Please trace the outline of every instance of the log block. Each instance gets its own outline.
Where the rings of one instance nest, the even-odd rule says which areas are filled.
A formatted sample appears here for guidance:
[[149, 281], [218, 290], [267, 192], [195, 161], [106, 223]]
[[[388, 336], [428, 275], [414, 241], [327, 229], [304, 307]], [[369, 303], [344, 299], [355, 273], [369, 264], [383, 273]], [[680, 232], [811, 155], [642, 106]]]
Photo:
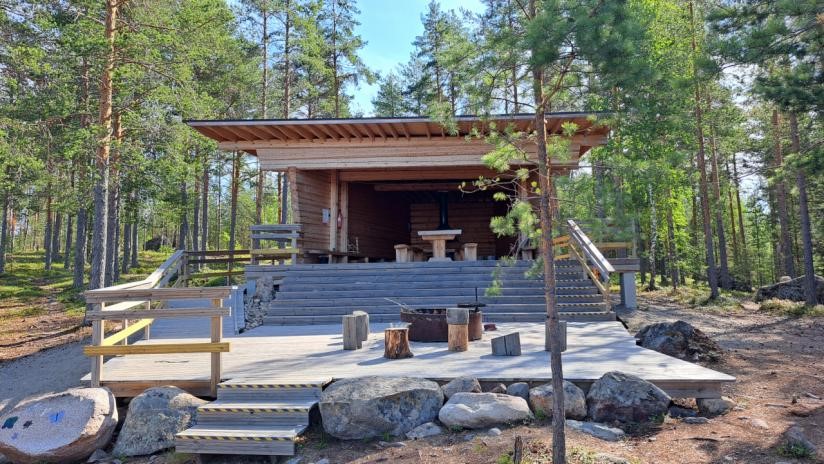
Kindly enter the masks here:
[[399, 244], [394, 246], [396, 254], [396, 262], [401, 263], [410, 262], [410, 246], [405, 244]]
[[477, 261], [477, 253], [478, 243], [465, 243], [463, 246], [463, 261]]
[[493, 338], [491, 341], [492, 350], [492, 354], [496, 356], [520, 356], [521, 352], [520, 337], [518, 332], [514, 332], [503, 336]]
[[351, 314], [356, 317], [356, 331], [358, 340], [362, 342], [367, 340], [370, 332], [369, 323], [369, 315], [364, 311], [355, 311]]
[[413, 357], [409, 344], [408, 334], [408, 330], [407, 326], [402, 328], [387, 328], [384, 330], [385, 340], [385, 348], [384, 357], [388, 359], [399, 359]]
[[344, 315], [342, 320], [343, 330], [343, 350], [355, 350], [361, 348], [361, 341], [358, 337], [357, 328], [357, 316], [351, 315]]
[[[560, 331], [561, 349], [561, 353], [567, 350], [567, 321], [559, 321]], [[547, 320], [545, 323], [545, 351], [551, 351], [550, 346], [550, 334], [549, 323]]]
[[454, 351], [459, 352], [468, 350], [469, 339], [468, 324], [448, 324], [448, 347], [449, 351]]
[[469, 308], [448, 308], [446, 311], [446, 318], [447, 324], [463, 325], [467, 325], [469, 322]]

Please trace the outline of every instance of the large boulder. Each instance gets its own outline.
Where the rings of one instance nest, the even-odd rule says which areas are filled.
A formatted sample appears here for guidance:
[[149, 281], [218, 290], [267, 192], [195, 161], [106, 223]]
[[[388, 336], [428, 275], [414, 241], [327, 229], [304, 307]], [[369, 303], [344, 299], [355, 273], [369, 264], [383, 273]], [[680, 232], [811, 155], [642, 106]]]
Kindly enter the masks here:
[[129, 404], [127, 415], [114, 447], [112, 454], [118, 456], [134, 456], [151, 454], [174, 446], [175, 434], [188, 428], [196, 421], [197, 408], [206, 402], [176, 387], [170, 386], [161, 387], [149, 388], [133, 399]]
[[[805, 277], [801, 276], [796, 278], [774, 284], [761, 287], [757, 290], [755, 300], [759, 302], [773, 298], [796, 301], [805, 301]], [[817, 302], [824, 305], [824, 277], [819, 276], [815, 276]]]
[[475, 429], [492, 427], [498, 425], [515, 423], [534, 418], [526, 401], [520, 397], [496, 393], [467, 393], [461, 392], [452, 396], [439, 412], [438, 417], [443, 424], [451, 428], [457, 427]]
[[[586, 398], [584, 392], [577, 386], [573, 383], [565, 380], [563, 382], [565, 418], [581, 420], [585, 418], [587, 414]], [[529, 405], [536, 414], [541, 414], [547, 417], [552, 417], [553, 411], [553, 388], [551, 383], [529, 389]]]
[[323, 391], [319, 403], [319, 407], [325, 431], [335, 437], [342, 439], [362, 439], [385, 435], [402, 435], [420, 425], [435, 420], [443, 403], [443, 393], [437, 383], [425, 379], [409, 377], [376, 377], [372, 376], [347, 379], [337, 381]]
[[628, 424], [650, 422], [662, 422], [668, 410], [671, 399], [665, 392], [655, 385], [636, 376], [620, 372], [614, 371], [605, 374], [599, 379], [593, 383], [587, 395], [587, 402], [589, 419], [596, 422]]
[[107, 445], [117, 424], [118, 418], [115, 398], [107, 388], [79, 388], [25, 401], [0, 418], [0, 454], [17, 463], [54, 463], [73, 462], [87, 458], [97, 449]]
[[444, 396], [447, 399], [459, 392], [469, 392], [480, 393], [482, 390], [479, 381], [473, 377], [463, 376], [465, 377], [459, 377], [452, 380], [443, 386], [442, 389]]
[[635, 335], [639, 345], [677, 358], [693, 362], [706, 362], [717, 361], [720, 357], [721, 347], [700, 330], [683, 321], [652, 323], [644, 327]]

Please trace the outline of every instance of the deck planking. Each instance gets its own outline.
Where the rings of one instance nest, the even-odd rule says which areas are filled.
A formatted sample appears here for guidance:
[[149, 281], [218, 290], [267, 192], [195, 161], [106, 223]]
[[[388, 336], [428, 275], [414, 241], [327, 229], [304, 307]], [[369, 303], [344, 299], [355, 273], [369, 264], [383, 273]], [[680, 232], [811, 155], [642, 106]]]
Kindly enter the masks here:
[[[383, 331], [389, 324], [372, 323], [370, 336], [359, 350], [344, 351], [340, 325], [286, 326], [262, 326], [238, 335], [224, 331], [232, 350], [222, 355], [223, 379], [258, 377], [283, 381], [322, 378], [338, 379], [368, 375], [425, 377], [443, 382], [465, 374], [483, 381], [525, 381], [537, 383], [550, 381], [549, 353], [544, 350], [544, 327], [542, 323], [499, 323], [497, 331], [485, 333], [482, 340], [471, 342], [466, 352], [449, 352], [446, 343], [411, 342], [413, 358], [394, 360], [383, 359]], [[719, 397], [722, 384], [735, 381], [734, 377], [637, 346], [634, 339], [619, 322], [568, 323], [568, 350], [562, 355], [565, 378], [586, 387], [607, 372], [616, 370], [636, 375], [654, 383], [675, 397]], [[180, 354], [176, 355], [133, 355], [108, 359], [103, 370], [103, 382], [114, 388], [119, 396], [128, 396], [143, 386], [184, 379], [208, 383], [210, 360], [209, 354]], [[161, 320], [152, 329], [153, 338], [137, 344], [208, 342], [208, 329], [192, 331], [197, 327], [183, 327], [174, 320]], [[490, 339], [516, 331], [520, 332], [523, 355], [510, 357], [492, 356]], [[202, 339], [185, 336], [192, 333], [202, 334]]]

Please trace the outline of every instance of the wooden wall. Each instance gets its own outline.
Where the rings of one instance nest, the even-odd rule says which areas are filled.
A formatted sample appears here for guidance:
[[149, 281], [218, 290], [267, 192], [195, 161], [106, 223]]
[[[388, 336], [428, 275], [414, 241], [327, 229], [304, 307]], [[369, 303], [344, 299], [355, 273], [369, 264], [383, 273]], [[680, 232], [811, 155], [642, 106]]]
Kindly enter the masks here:
[[[293, 168], [289, 170], [290, 193], [292, 197], [293, 222], [302, 224], [303, 235], [300, 245], [302, 249], [313, 249], [328, 250], [330, 239], [329, 233], [331, 224], [324, 224], [322, 220], [322, 210], [326, 208], [331, 210], [330, 200], [331, 196], [331, 171], [311, 171], [297, 170]], [[335, 218], [330, 218], [331, 223], [335, 223]]]
[[351, 183], [348, 188], [349, 194], [348, 206], [349, 210], [348, 224], [349, 228], [348, 233], [350, 242], [354, 243], [356, 236], [358, 240], [360, 254], [374, 258], [395, 259], [394, 245], [408, 243], [408, 230], [409, 206], [407, 202], [400, 200], [399, 195], [388, 192], [375, 192], [371, 185], [365, 184]]
[[[449, 225], [456, 229], [462, 229], [462, 233], [456, 240], [460, 243], [478, 243], [478, 257], [495, 256], [500, 256], [502, 250], [508, 250], [506, 243], [510, 241], [509, 238], [504, 238], [502, 245], [490, 228], [490, 220], [492, 216], [504, 214], [495, 203], [500, 203], [505, 207], [502, 202], [494, 202], [491, 198], [477, 199], [468, 198], [458, 202], [450, 201], [448, 212]], [[437, 228], [439, 221], [439, 207], [437, 203], [430, 202], [426, 203], [414, 203], [410, 205], [411, 221], [412, 229], [410, 235], [411, 243], [416, 246], [429, 248], [429, 244], [421, 239], [416, 232], [423, 230], [433, 230]], [[451, 244], [447, 244], [448, 249]]]

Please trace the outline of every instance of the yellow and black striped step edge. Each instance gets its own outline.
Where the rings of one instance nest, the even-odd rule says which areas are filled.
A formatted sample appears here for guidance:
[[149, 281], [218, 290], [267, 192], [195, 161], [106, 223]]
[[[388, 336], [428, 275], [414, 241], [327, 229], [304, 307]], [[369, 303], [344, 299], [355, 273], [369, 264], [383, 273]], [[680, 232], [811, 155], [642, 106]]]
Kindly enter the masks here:
[[290, 383], [268, 384], [220, 384], [218, 388], [227, 389], [286, 389], [309, 388], [321, 388], [325, 383], [318, 382], [316, 383]]
[[309, 407], [226, 407], [218, 405], [205, 405], [198, 408], [199, 411], [208, 412], [216, 412], [239, 413], [252, 412], [275, 413], [307, 413], [312, 409]]
[[179, 435], [176, 440], [188, 440], [211, 441], [236, 441], [259, 442], [290, 442], [294, 441], [295, 437], [250, 437], [228, 436], [198, 435]]

